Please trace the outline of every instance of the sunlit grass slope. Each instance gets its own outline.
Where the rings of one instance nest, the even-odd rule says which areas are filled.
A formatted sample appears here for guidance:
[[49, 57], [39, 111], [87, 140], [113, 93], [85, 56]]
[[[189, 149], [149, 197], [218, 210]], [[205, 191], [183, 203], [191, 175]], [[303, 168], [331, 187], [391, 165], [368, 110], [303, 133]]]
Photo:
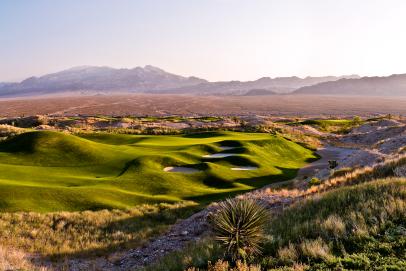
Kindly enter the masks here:
[[[295, 176], [297, 169], [315, 157], [312, 152], [297, 144], [280, 137], [267, 134], [226, 132], [171, 136], [150, 136], [103, 134], [85, 134], [77, 136], [55, 132], [40, 131], [22, 134], [0, 143], [0, 211], [38, 211], [42, 212], [53, 211], [95, 210], [105, 208], [127, 208], [144, 203], [171, 202], [187, 200], [203, 203], [234, 193], [259, 187], [273, 182], [285, 180]], [[235, 152], [237, 156], [216, 159], [204, 158], [203, 155], [221, 152], [221, 146], [231, 146], [236, 148], [225, 152]], [[196, 168], [201, 172], [191, 174], [163, 172], [163, 168], [169, 166], [184, 166]], [[229, 168], [239, 166], [257, 166], [258, 170], [246, 171], [233, 171]]]

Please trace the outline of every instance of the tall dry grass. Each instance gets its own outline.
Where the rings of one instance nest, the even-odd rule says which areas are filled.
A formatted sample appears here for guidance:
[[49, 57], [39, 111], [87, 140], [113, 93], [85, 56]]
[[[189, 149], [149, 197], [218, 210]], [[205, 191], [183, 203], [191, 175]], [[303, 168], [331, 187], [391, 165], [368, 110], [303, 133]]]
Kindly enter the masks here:
[[44, 256], [51, 256], [56, 259], [68, 256], [82, 256], [103, 255], [113, 250], [138, 247], [144, 244], [152, 237], [163, 233], [180, 217], [187, 217], [196, 211], [196, 205], [186, 202], [175, 204], [144, 205], [128, 210], [110, 210], [75, 212], [39, 213], [0, 213], [0, 243], [4, 249], [13, 248], [32, 253], [39, 253]]

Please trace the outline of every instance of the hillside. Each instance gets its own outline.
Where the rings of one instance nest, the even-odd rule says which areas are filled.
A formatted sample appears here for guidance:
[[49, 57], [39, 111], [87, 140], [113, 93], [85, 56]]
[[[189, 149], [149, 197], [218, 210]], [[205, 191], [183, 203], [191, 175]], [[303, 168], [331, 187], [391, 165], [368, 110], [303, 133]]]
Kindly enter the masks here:
[[406, 74], [400, 74], [398, 75], [393, 75], [386, 77], [364, 77], [357, 79], [341, 79], [336, 81], [324, 82], [314, 85], [300, 88], [293, 92], [293, 94], [302, 94], [325, 95], [345, 95], [374, 96], [406, 96]]
[[404, 216], [406, 199], [406, 179], [391, 178], [387, 179], [377, 179], [370, 182], [349, 187], [341, 187], [297, 203], [278, 214], [273, 215], [271, 220], [266, 226], [262, 254], [248, 260], [249, 266], [240, 262], [234, 269], [235, 263], [224, 257], [224, 248], [216, 244], [213, 237], [206, 238], [203, 242], [192, 243], [181, 251], [170, 254], [156, 264], [144, 269], [148, 271], [163, 271], [202, 270], [213, 271], [222, 270], [226, 271], [299, 270], [405, 270], [406, 266], [405, 254], [406, 230], [406, 221]]

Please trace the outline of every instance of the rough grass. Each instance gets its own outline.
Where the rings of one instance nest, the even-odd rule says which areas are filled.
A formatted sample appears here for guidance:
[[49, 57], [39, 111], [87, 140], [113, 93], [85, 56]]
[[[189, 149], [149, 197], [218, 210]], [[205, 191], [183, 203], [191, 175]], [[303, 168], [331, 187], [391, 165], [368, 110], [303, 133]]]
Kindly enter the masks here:
[[38, 213], [0, 213], [0, 242], [3, 247], [12, 248], [31, 253], [35, 252], [45, 256], [50, 256], [55, 259], [63, 257], [94, 256], [106, 254], [108, 252], [141, 246], [152, 237], [162, 233], [179, 218], [185, 218], [196, 212], [198, 205], [188, 202], [176, 204], [143, 205], [127, 210], [110, 210], [75, 212], [63, 212], [42, 214]]
[[268, 258], [262, 261], [263, 266], [270, 268], [286, 265], [290, 266], [298, 262], [317, 268], [332, 269], [336, 268], [370, 270], [401, 270], [406, 268], [406, 216], [406, 179], [386, 179], [349, 187], [343, 187], [302, 203], [294, 205], [277, 218], [273, 219], [269, 227], [269, 236], [271, 241], [267, 244], [267, 252]]
[[[32, 211], [39, 212], [76, 211], [110, 209], [127, 209], [141, 204], [170, 203], [188, 200], [203, 204], [231, 195], [294, 177], [298, 169], [315, 157], [312, 151], [279, 136], [258, 133], [216, 132], [185, 135], [159, 136], [120, 135], [97, 133], [84, 134], [80, 137], [57, 132], [41, 131], [22, 134], [0, 143], [0, 211]], [[220, 146], [236, 146], [237, 156], [218, 159], [206, 159], [201, 156], [210, 153], [222, 152]], [[201, 172], [189, 174], [163, 172], [163, 168], [169, 166], [186, 166], [200, 169]], [[229, 168], [236, 166], [257, 166], [258, 170], [248, 171], [233, 171]]]
[[[388, 178], [348, 187], [341, 187], [291, 206], [280, 215], [273, 218], [268, 227], [267, 239], [262, 256], [257, 258], [253, 263], [260, 265], [262, 270], [406, 270], [406, 179]], [[212, 240], [205, 240], [198, 244], [191, 245], [186, 250], [172, 254], [162, 260], [159, 264], [146, 268], [146, 270], [185, 270], [193, 266], [202, 270], [208, 270], [207, 261], [215, 262], [222, 259], [224, 253]], [[223, 270], [233, 270], [228, 265]]]
[[0, 270], [16, 270], [43, 271], [47, 271], [48, 269], [46, 267], [36, 266], [32, 264], [31, 263], [28, 258], [29, 258], [27, 254], [21, 251], [15, 249], [7, 248], [0, 246]]

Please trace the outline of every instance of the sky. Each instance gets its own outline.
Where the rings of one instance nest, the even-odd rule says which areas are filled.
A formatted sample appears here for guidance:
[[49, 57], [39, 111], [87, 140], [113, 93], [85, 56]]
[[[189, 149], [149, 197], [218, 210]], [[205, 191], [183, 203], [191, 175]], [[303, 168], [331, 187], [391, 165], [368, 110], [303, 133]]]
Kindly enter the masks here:
[[406, 15], [406, 1], [402, 0], [243, 0], [30, 0], [0, 0], [0, 81], [18, 81], [31, 76], [38, 76], [80, 65], [110, 66], [117, 68], [132, 68], [138, 66], [153, 65], [176, 74], [201, 77], [212, 81], [223, 80], [253, 80], [266, 76], [311, 76], [357, 74], [367, 76], [406, 73]]

